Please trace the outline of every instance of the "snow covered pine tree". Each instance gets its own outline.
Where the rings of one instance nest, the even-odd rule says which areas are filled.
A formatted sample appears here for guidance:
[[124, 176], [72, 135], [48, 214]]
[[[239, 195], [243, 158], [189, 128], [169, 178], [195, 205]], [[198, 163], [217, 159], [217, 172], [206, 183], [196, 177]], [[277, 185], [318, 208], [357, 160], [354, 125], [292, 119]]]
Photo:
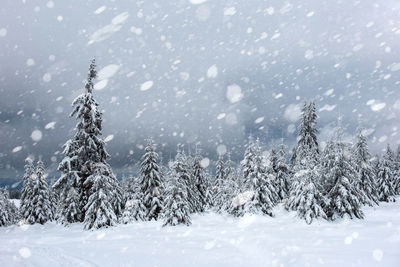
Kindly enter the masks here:
[[[98, 108], [98, 104], [94, 99], [92, 94], [94, 85], [93, 81], [97, 76], [95, 62], [93, 59], [89, 69], [87, 82], [85, 86], [85, 93], [77, 97], [72, 104], [74, 108], [70, 117], [75, 117], [78, 121], [76, 128], [77, 131], [73, 139], [67, 141], [64, 147], [64, 152], [65, 157], [59, 165], [58, 170], [62, 172], [61, 178], [53, 186], [62, 192], [59, 211], [62, 213], [58, 216], [70, 222], [85, 221], [85, 229], [98, 228], [104, 226], [114, 225], [116, 221], [117, 216], [121, 214], [122, 209], [123, 197], [121, 189], [110, 167], [105, 161], [110, 157], [105, 148], [105, 142], [100, 138], [102, 129], [102, 114]], [[75, 205], [76, 198], [74, 194], [78, 194], [78, 206]], [[72, 186], [75, 190], [70, 190]]]
[[299, 217], [304, 219], [309, 225], [317, 217], [327, 218], [323, 208], [326, 203], [318, 184], [320, 173], [318, 169], [319, 159], [319, 149], [316, 135], [317, 131], [315, 127], [317, 116], [315, 112], [315, 103], [311, 102], [310, 104], [304, 103], [302, 111], [302, 119], [299, 128], [299, 135], [297, 145], [292, 157], [293, 169], [292, 171], [293, 175], [292, 184], [290, 188], [289, 196], [285, 204], [286, 209], [290, 210], [297, 211]]
[[27, 221], [31, 214], [30, 214], [33, 209], [29, 207], [32, 205], [33, 191], [33, 183], [35, 175], [35, 171], [32, 159], [28, 158], [27, 157], [26, 162], [26, 163], [24, 167], [25, 170], [23, 178], [23, 186], [21, 192], [20, 205], [19, 212], [22, 218], [22, 220]]
[[50, 197], [50, 193], [48, 185], [45, 179], [45, 170], [43, 162], [40, 159], [37, 164], [36, 171], [36, 178], [34, 182], [32, 194], [33, 195], [32, 200], [32, 204], [33, 209], [31, 213], [32, 223], [38, 223], [43, 224], [49, 221], [53, 220], [54, 214], [53, 208]]
[[143, 203], [146, 208], [146, 214], [145, 218], [148, 220], [156, 220], [160, 217], [163, 207], [163, 197], [162, 193], [163, 189], [163, 180], [160, 173], [160, 169], [157, 162], [158, 160], [158, 155], [155, 151], [155, 144], [154, 146], [153, 141], [150, 137], [147, 141], [147, 145], [145, 149], [146, 153], [142, 156], [141, 171], [141, 190], [143, 197]]
[[362, 201], [363, 205], [367, 205], [371, 206], [379, 203], [376, 186], [376, 177], [373, 168], [371, 164], [371, 156], [369, 152], [367, 142], [365, 137], [362, 133], [362, 130], [360, 129], [357, 135], [357, 141], [352, 151], [352, 159], [355, 170], [358, 175], [358, 184], [357, 186], [360, 191], [364, 193], [365, 198]]
[[187, 186], [185, 183], [184, 178], [180, 172], [174, 172], [173, 176], [167, 185], [166, 194], [164, 214], [164, 226], [168, 225], [175, 226], [180, 224], [189, 225], [191, 224], [189, 206], [187, 192]]

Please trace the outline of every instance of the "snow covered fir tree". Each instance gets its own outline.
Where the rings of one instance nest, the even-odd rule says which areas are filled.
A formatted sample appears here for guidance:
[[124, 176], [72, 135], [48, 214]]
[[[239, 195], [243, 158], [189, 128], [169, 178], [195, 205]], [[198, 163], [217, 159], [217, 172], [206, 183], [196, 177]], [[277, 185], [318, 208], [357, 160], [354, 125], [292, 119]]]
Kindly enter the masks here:
[[158, 155], [155, 151], [155, 146], [152, 139], [147, 139], [147, 145], [145, 149], [145, 153], [142, 158], [141, 169], [141, 189], [143, 205], [146, 207], [146, 211], [145, 218], [148, 220], [157, 220], [162, 213], [163, 205], [163, 179], [161, 176], [160, 169], [158, 165]]
[[94, 80], [97, 76], [95, 60], [93, 60], [89, 68], [88, 76], [85, 88], [85, 93], [77, 97], [72, 104], [74, 108], [70, 116], [77, 118], [76, 131], [74, 137], [65, 143], [63, 152], [65, 157], [59, 165], [59, 170], [62, 174], [58, 181], [53, 186], [61, 192], [61, 197], [58, 217], [65, 222], [85, 222], [85, 227], [89, 229], [105, 226], [110, 226], [115, 224], [118, 216], [122, 213], [123, 197], [121, 189], [110, 167], [107, 162], [109, 155], [105, 148], [105, 142], [101, 139], [102, 129], [102, 114], [98, 107], [98, 103], [94, 100], [93, 93]]

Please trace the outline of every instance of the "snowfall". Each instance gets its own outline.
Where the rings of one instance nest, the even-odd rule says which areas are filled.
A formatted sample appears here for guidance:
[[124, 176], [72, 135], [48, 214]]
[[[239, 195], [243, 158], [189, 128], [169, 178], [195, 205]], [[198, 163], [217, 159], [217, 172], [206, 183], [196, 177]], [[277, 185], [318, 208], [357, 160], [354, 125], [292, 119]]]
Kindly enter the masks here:
[[400, 198], [394, 203], [381, 203], [379, 207], [369, 207], [364, 209], [366, 217], [364, 220], [356, 220], [344, 219], [333, 222], [318, 220], [309, 225], [297, 218], [295, 213], [285, 211], [282, 206], [275, 207], [275, 218], [250, 215], [240, 218], [210, 213], [192, 216], [192, 226], [162, 227], [162, 222], [140, 222], [97, 230], [85, 231], [80, 223], [65, 227], [52, 222], [42, 225], [31, 225], [13, 226], [0, 228], [0, 266], [342, 266], [400, 266]]

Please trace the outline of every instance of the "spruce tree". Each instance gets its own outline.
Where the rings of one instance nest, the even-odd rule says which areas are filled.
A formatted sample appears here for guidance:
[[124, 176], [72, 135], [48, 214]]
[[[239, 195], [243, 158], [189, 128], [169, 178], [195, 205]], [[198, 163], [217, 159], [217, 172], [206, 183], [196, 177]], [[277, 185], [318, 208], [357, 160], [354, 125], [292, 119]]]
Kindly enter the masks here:
[[[93, 209], [96, 207], [100, 208], [103, 205], [93, 205], [94, 201], [92, 195], [100, 197], [101, 201], [108, 201], [111, 203], [104, 203], [105, 206], [110, 206], [117, 217], [121, 212], [123, 197], [121, 189], [106, 160], [110, 157], [105, 148], [105, 142], [101, 139], [102, 123], [102, 114], [98, 107], [98, 103], [93, 99], [93, 92], [94, 80], [97, 76], [95, 61], [93, 60], [90, 66], [88, 74], [87, 82], [85, 86], [85, 93], [77, 97], [73, 102], [73, 110], [70, 117], [74, 117], [79, 121], [76, 125], [76, 132], [73, 138], [65, 143], [63, 153], [65, 156], [59, 165], [58, 169], [62, 174], [58, 181], [53, 186], [62, 193], [60, 200], [61, 203], [67, 202], [68, 193], [71, 192], [70, 187], [74, 187], [79, 199], [78, 212], [65, 210], [67, 208], [59, 209], [65, 214], [60, 214], [60, 218], [66, 218], [72, 214], [75, 214], [72, 222], [83, 221], [87, 221], [86, 227], [92, 225], [101, 226], [92, 222], [96, 216], [92, 213], [102, 212]], [[105, 198], [97, 191], [101, 185], [111, 185], [107, 190], [110, 195]], [[86, 219], [88, 207], [91, 207], [91, 213]], [[103, 178], [106, 181], [96, 181]], [[92, 197], [90, 204], [88, 199]]]
[[174, 175], [170, 181], [167, 186], [166, 193], [164, 215], [164, 222], [163, 226], [172, 225], [170, 226], [175, 226], [180, 224], [189, 225], [191, 224], [190, 215], [190, 205], [188, 201], [187, 188], [186, 182], [182, 179], [185, 179], [181, 172], [174, 172]]
[[119, 186], [116, 182], [116, 178], [110, 171], [110, 167], [103, 163], [96, 163], [96, 166], [92, 166], [94, 173], [88, 177], [83, 185], [91, 190], [88, 193], [89, 197], [85, 207], [86, 212], [84, 222], [84, 228], [88, 229], [106, 227], [115, 225], [117, 222], [117, 216], [115, 208], [115, 200], [118, 194], [116, 190]]
[[395, 160], [395, 191], [397, 195], [400, 195], [400, 146], [399, 144], [396, 151]]
[[32, 197], [33, 209], [31, 215], [31, 223], [38, 223], [43, 224], [49, 221], [53, 220], [53, 213], [51, 201], [50, 197], [50, 193], [48, 185], [45, 179], [45, 170], [44, 165], [42, 161], [38, 161], [36, 169], [36, 178], [34, 182], [33, 191], [33, 199]]
[[162, 212], [163, 204], [163, 195], [162, 197], [163, 185], [162, 178], [160, 173], [160, 169], [158, 165], [158, 155], [155, 151], [155, 146], [152, 139], [147, 139], [147, 145], [145, 149], [146, 152], [142, 158], [141, 169], [141, 191], [143, 195], [143, 203], [147, 210], [146, 215], [146, 220], [157, 220]]
[[324, 205], [325, 207], [327, 201], [319, 189], [315, 182], [318, 178], [319, 175], [317, 166], [313, 169], [304, 169], [300, 171], [296, 172], [293, 183], [291, 192], [285, 204], [287, 209], [297, 211], [298, 216], [306, 221], [307, 224], [311, 224], [313, 220], [320, 217], [327, 220], [327, 216], [324, 210]]
[[21, 200], [20, 205], [19, 212], [23, 220], [27, 220], [30, 216], [30, 212], [34, 210], [30, 207], [32, 204], [34, 179], [35, 175], [35, 171], [34, 167], [33, 162], [30, 158], [26, 158], [26, 163], [24, 167], [25, 170], [23, 178], [23, 186], [21, 192]]
[[188, 202], [189, 212], [192, 213], [196, 212], [198, 207], [197, 206], [198, 200], [194, 190], [193, 181], [189, 164], [188, 165], [188, 160], [184, 152], [180, 150], [178, 150], [175, 162], [174, 162], [172, 167], [174, 172], [174, 176], [175, 174], [181, 183], [183, 184], [187, 194], [183, 195], [187, 198], [185, 200]]
[[254, 151], [254, 156], [250, 156], [249, 161], [255, 165], [248, 169], [253, 171], [248, 174], [248, 183], [247, 188], [254, 194], [251, 200], [244, 205], [244, 211], [257, 214], [263, 214], [273, 216], [272, 209], [277, 201], [278, 196], [276, 190], [274, 183], [272, 179], [268, 174], [266, 169], [262, 161], [261, 149], [258, 141], [253, 145]]
[[289, 177], [290, 175], [289, 168], [286, 163], [285, 147], [284, 147], [283, 143], [282, 143], [279, 150], [275, 166], [276, 178], [276, 183], [277, 193], [281, 201], [287, 198], [288, 197], [290, 185], [289, 184]]
[[147, 219], [147, 209], [144, 205], [142, 201], [142, 194], [140, 191], [137, 195], [138, 198], [131, 199], [127, 200], [125, 205], [125, 209], [122, 216], [122, 222], [125, 224], [130, 223], [136, 221], [143, 221]]
[[301, 122], [299, 126], [299, 134], [295, 154], [295, 159], [293, 159], [297, 170], [304, 169], [300, 166], [311, 164], [315, 166], [318, 162], [319, 154], [319, 148], [317, 138], [316, 120], [317, 118], [315, 104], [313, 101], [308, 104], [305, 101], [302, 111], [302, 117]]
[[361, 219], [364, 217], [363, 213], [361, 209], [362, 205], [362, 201], [366, 198], [363, 192], [358, 189], [357, 186], [359, 184], [358, 175], [351, 163], [350, 159], [346, 158], [343, 150], [334, 150], [330, 153], [335, 153], [333, 166], [325, 172], [326, 179], [333, 181], [333, 186], [329, 191], [327, 195], [329, 202], [326, 213], [330, 218], [335, 219], [338, 217], [343, 217], [347, 214], [351, 218], [355, 217]]
[[255, 167], [256, 151], [254, 139], [250, 136], [248, 143], [247, 143], [243, 161], [242, 160], [241, 164], [243, 175], [243, 190], [248, 190], [251, 184], [251, 181], [255, 172]]
[[14, 203], [9, 200], [9, 194], [8, 190], [4, 189], [0, 189], [0, 227], [3, 226], [8, 226], [13, 224], [17, 222], [18, 218], [18, 210]]
[[213, 202], [216, 210], [221, 211], [223, 203], [226, 201], [224, 191], [226, 174], [225, 176], [225, 166], [222, 155], [219, 155], [218, 160], [216, 163], [216, 173], [214, 183], [214, 198]]
[[357, 137], [357, 141], [352, 151], [352, 160], [354, 164], [355, 170], [358, 176], [358, 183], [357, 188], [362, 192], [363, 192], [366, 198], [362, 199], [362, 204], [371, 206], [378, 203], [378, 198], [376, 186], [376, 177], [373, 168], [371, 164], [371, 156], [369, 152], [367, 143], [366, 139], [361, 130], [359, 130]]
[[377, 189], [378, 193], [379, 201], [388, 202], [395, 202], [395, 194], [396, 194], [393, 181], [393, 174], [392, 157], [392, 153], [389, 146], [385, 154], [377, 163], [376, 172], [377, 170]]
[[208, 186], [206, 178], [203, 167], [201, 165], [201, 161], [200, 150], [197, 149], [193, 164], [193, 175], [195, 186], [195, 191], [197, 195], [198, 204], [197, 211], [200, 212], [204, 212], [208, 206], [207, 195]]

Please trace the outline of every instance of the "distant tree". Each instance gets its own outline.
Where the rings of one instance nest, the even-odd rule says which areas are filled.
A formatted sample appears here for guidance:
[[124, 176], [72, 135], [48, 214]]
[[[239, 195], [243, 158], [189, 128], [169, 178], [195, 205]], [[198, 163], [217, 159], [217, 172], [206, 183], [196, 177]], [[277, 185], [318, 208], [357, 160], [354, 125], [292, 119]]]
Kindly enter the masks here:
[[0, 227], [3, 226], [7, 226], [16, 223], [19, 217], [18, 214], [18, 210], [14, 203], [10, 201], [9, 196], [9, 194], [8, 190], [4, 189], [0, 189]]
[[358, 182], [357, 187], [363, 194], [366, 198], [362, 199], [362, 203], [365, 205], [371, 205], [378, 204], [378, 198], [376, 186], [376, 177], [373, 168], [371, 164], [371, 156], [369, 152], [367, 143], [366, 139], [361, 130], [359, 130], [357, 137], [357, 141], [352, 151], [352, 161], [358, 176]]
[[394, 177], [393, 168], [393, 156], [389, 146], [388, 147], [385, 154], [378, 162], [377, 165], [377, 187], [379, 200], [385, 202], [395, 202], [395, 194], [396, 194], [393, 181], [393, 175]]
[[319, 189], [315, 182], [318, 178], [319, 174], [317, 168], [313, 169], [307, 168], [309, 169], [304, 169], [295, 173], [294, 181], [293, 183], [291, 192], [285, 204], [287, 209], [297, 211], [298, 216], [306, 221], [307, 224], [311, 224], [313, 220], [320, 217], [327, 220], [327, 215], [325, 214], [324, 207], [327, 201]]
[[33, 163], [33, 161], [29, 158], [28, 158], [24, 161], [26, 161], [26, 165], [24, 167], [25, 170], [23, 178], [23, 186], [21, 192], [21, 199], [19, 212], [22, 218], [22, 219], [26, 220], [30, 217], [30, 213], [34, 210], [30, 207], [32, 205], [33, 191], [34, 179], [36, 175], [35, 173], [35, 169]]
[[86, 211], [84, 223], [85, 230], [86, 229], [98, 228], [112, 226], [117, 223], [117, 216], [114, 204], [115, 199], [119, 193], [117, 191], [119, 186], [116, 182], [116, 179], [110, 170], [109, 166], [102, 163], [97, 163], [96, 166], [92, 166], [94, 173], [85, 180], [84, 186], [90, 188], [88, 201], [84, 208]]
[[199, 212], [204, 212], [206, 209], [208, 205], [207, 197], [208, 185], [207, 179], [205, 175], [203, 166], [201, 165], [201, 161], [202, 157], [200, 156], [200, 152], [197, 148], [196, 150], [196, 154], [193, 161], [193, 178], [195, 185], [195, 192], [197, 196], [196, 199], [198, 200], [197, 203], [197, 209], [195, 209]]
[[289, 181], [290, 173], [288, 165], [286, 163], [286, 159], [285, 148], [283, 144], [283, 142], [280, 146], [275, 165], [275, 167], [276, 179], [275, 177], [277, 191], [279, 198], [281, 201], [287, 198], [289, 194], [289, 190], [290, 186]]
[[158, 155], [155, 151], [155, 146], [152, 139], [147, 139], [147, 145], [145, 149], [146, 152], [142, 158], [141, 169], [141, 190], [143, 197], [143, 204], [146, 208], [147, 212], [145, 218], [148, 220], [157, 220], [162, 212], [163, 206], [163, 197], [162, 193], [163, 189], [163, 180], [160, 173], [160, 168], [158, 165]]
[[277, 201], [278, 197], [273, 179], [268, 173], [262, 161], [261, 149], [258, 140], [253, 146], [253, 154], [245, 155], [245, 159], [247, 155], [247, 162], [251, 162], [253, 164], [246, 169], [249, 171], [247, 179], [248, 183], [247, 188], [253, 193], [253, 197], [244, 206], [245, 211], [251, 213], [258, 213], [273, 216], [272, 209]]
[[[181, 172], [174, 172], [174, 175], [171, 180], [167, 187], [166, 191], [167, 191], [165, 202], [164, 217], [164, 226], [170, 225], [175, 226], [180, 224], [189, 225], [191, 224], [190, 215], [190, 209], [188, 201], [187, 186], [184, 180], [187, 178], [183, 176]], [[179, 168], [176, 169], [179, 170]]]
[[53, 220], [54, 214], [53, 207], [51, 203], [50, 191], [47, 183], [45, 179], [45, 169], [44, 165], [42, 161], [38, 161], [36, 169], [36, 178], [34, 182], [33, 191], [32, 205], [33, 209], [29, 218], [30, 223], [38, 223], [43, 224], [49, 221]]
[[220, 154], [218, 160], [216, 163], [216, 173], [214, 183], [214, 198], [213, 202], [215, 207], [217, 211], [221, 211], [223, 205], [226, 200], [225, 197], [226, 197], [225, 192], [224, 190], [226, 181], [225, 182], [226, 177], [225, 170], [226, 172], [225, 165], [222, 154], [221, 156]]
[[141, 198], [142, 192], [138, 193], [137, 198], [131, 199], [128, 200], [125, 205], [125, 209], [122, 216], [122, 222], [125, 224], [130, 223], [136, 221], [143, 221], [147, 219], [147, 209], [144, 205], [142, 201], [142, 196]]
[[192, 172], [190, 169], [190, 165], [188, 164], [188, 160], [184, 152], [179, 149], [175, 161], [172, 166], [174, 174], [174, 178], [176, 174], [177, 179], [183, 184], [187, 194], [181, 195], [185, 197], [187, 201], [190, 213], [193, 213], [197, 211], [197, 204], [198, 202], [197, 195], [194, 190], [194, 185], [192, 177]]
[[315, 166], [318, 162], [319, 156], [319, 147], [317, 139], [316, 119], [317, 119], [315, 104], [316, 103], [312, 101], [307, 105], [306, 101], [302, 109], [302, 115], [301, 122], [299, 126], [299, 133], [296, 150], [294, 154], [295, 156], [294, 162], [297, 170], [301, 170], [303, 165], [309, 165], [310, 163]]
[[364, 217], [361, 207], [362, 207], [362, 202], [366, 197], [363, 192], [358, 189], [357, 186], [359, 182], [356, 170], [352, 166], [350, 159], [346, 158], [343, 151], [335, 150], [330, 153], [336, 153], [333, 167], [326, 172], [327, 179], [334, 181], [333, 186], [328, 193], [327, 197], [329, 200], [329, 204], [327, 208], [327, 213], [330, 218], [334, 219], [338, 217], [342, 217], [346, 214], [351, 218], [355, 217], [361, 219]]

